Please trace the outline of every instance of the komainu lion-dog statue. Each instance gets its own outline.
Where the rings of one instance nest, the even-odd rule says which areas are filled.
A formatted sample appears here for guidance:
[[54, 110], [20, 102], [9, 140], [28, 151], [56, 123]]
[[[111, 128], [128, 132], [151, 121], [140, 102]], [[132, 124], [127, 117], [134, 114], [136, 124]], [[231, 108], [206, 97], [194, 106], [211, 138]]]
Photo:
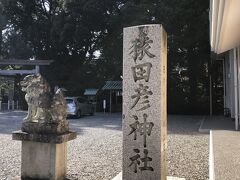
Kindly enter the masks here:
[[[28, 105], [28, 115], [24, 118], [23, 129], [27, 131], [31, 130], [36, 131], [40, 131], [44, 129], [44, 125], [50, 132], [52, 127], [48, 127], [45, 125], [54, 124], [57, 129], [59, 129], [59, 124], [64, 129], [68, 128], [67, 121], [66, 123], [67, 111], [66, 113], [67, 106], [62, 92], [59, 88], [55, 93], [52, 93], [51, 88], [48, 82], [44, 79], [42, 75], [39, 74], [35, 75], [29, 75], [24, 78], [20, 83], [21, 87], [22, 87], [22, 91], [26, 92], [25, 99]], [[36, 128], [31, 128], [30, 130], [29, 124], [36, 126]]]

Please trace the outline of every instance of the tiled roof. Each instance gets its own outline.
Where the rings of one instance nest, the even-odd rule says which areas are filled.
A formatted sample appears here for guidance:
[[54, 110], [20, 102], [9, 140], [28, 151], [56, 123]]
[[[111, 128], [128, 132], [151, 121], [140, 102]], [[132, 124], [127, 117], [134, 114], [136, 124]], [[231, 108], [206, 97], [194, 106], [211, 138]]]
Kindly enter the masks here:
[[102, 90], [122, 90], [122, 81], [106, 81], [106, 83], [103, 87]]

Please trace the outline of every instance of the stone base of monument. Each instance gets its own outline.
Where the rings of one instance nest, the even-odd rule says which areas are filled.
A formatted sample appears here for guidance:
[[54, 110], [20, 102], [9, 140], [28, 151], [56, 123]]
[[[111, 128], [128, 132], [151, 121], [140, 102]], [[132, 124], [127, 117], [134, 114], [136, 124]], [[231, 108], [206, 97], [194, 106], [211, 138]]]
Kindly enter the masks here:
[[[185, 180], [185, 178], [180, 178], [171, 176], [167, 176], [167, 180]], [[117, 176], [112, 179], [113, 180], [122, 180], [122, 172], [120, 172]]]
[[67, 142], [76, 138], [76, 132], [67, 132], [63, 134], [59, 135], [51, 134], [33, 134], [25, 132], [19, 131], [15, 131], [12, 135], [12, 140], [18, 140], [22, 141], [21, 167], [21, 179], [24, 180], [30, 180], [28, 179], [35, 180], [64, 180], [66, 175], [67, 159], [66, 160], [67, 152]]

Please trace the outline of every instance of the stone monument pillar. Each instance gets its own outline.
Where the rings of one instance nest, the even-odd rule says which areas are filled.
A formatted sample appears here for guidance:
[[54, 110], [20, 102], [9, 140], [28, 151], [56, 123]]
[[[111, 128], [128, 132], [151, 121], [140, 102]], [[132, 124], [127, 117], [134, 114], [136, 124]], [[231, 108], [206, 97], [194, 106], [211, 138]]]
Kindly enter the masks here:
[[156, 24], [152, 25], [146, 25], [124, 28], [123, 43], [123, 165], [122, 180], [167, 180], [167, 164], [166, 160], [167, 136], [166, 88], [167, 58], [167, 34], [161, 25]]
[[65, 179], [67, 167], [67, 142], [76, 138], [76, 133], [69, 131], [69, 125], [66, 119], [67, 114], [66, 111], [66, 103], [63, 95], [60, 89], [54, 94], [53, 94], [49, 85], [43, 77], [39, 75], [32, 75], [26, 76], [22, 82], [21, 81], [22, 90], [26, 92], [25, 98], [28, 104], [28, 115], [23, 121], [21, 130], [13, 132], [12, 137], [13, 140], [18, 140], [22, 141], [21, 168], [21, 179], [26, 180], [61, 180]]

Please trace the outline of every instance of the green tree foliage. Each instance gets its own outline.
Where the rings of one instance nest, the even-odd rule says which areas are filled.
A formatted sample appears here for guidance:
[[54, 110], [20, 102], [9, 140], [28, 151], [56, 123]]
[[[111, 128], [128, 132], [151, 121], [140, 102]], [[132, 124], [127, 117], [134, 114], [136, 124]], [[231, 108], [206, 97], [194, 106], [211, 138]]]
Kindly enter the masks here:
[[[90, 0], [9, 0], [7, 1], [1, 0], [3, 14], [7, 17], [9, 26], [14, 33], [10, 33], [5, 44], [6, 50], [11, 49], [10, 53], [5, 51], [8, 58], [11, 54], [17, 57], [21, 56], [26, 58], [34, 56], [39, 59], [53, 59], [54, 63], [49, 67], [43, 69], [43, 72], [52, 84], [57, 84], [66, 88], [73, 94], [78, 95], [84, 88], [93, 87], [100, 88], [105, 80], [119, 80], [122, 73], [122, 44], [123, 28], [129, 26], [144, 24], [163, 24], [168, 34], [168, 100], [169, 112], [178, 113], [193, 113], [206, 112], [208, 89], [208, 63], [210, 51], [209, 48], [209, 39], [208, 14], [209, 4], [208, 0], [197, 1], [195, 0]], [[16, 42], [15, 46], [12, 42]]]
[[122, 61], [122, 55], [115, 49], [122, 49], [122, 29], [127, 26], [132, 26], [142, 24], [163, 24], [168, 34], [168, 111], [174, 113], [203, 113], [208, 111], [208, 94], [209, 90], [208, 79], [208, 62], [210, 58], [209, 37], [209, 23], [208, 18], [209, 2], [206, 0], [201, 1], [189, 0], [150, 0], [129, 0], [122, 3], [117, 14], [116, 13], [111, 15], [110, 27], [114, 27], [107, 32], [109, 32], [103, 42], [103, 53], [102, 55], [105, 60], [115, 60], [108, 64], [116, 63], [119, 68]]

